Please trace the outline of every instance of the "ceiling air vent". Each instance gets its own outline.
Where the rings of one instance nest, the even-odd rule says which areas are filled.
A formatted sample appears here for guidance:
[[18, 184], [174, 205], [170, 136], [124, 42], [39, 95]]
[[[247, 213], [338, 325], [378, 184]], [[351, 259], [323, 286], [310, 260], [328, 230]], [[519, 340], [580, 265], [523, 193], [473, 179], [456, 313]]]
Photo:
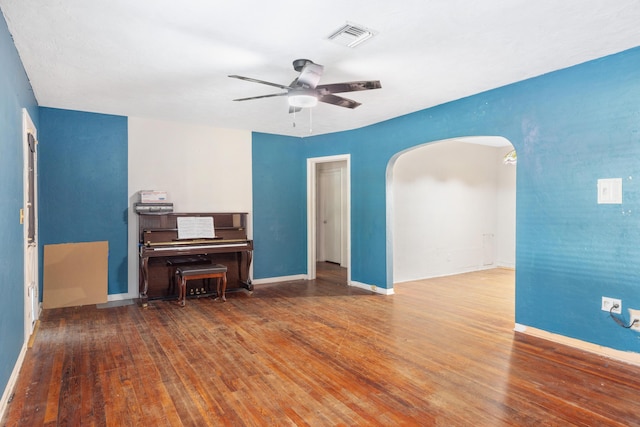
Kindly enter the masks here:
[[357, 46], [375, 35], [374, 31], [352, 23], [347, 23], [328, 37], [329, 39], [341, 44], [352, 48]]

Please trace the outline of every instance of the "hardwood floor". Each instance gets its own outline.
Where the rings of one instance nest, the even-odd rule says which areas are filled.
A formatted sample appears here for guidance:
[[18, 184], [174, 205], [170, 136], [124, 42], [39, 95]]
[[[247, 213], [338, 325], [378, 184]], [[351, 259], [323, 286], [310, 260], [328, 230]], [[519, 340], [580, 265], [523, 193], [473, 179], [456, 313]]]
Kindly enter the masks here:
[[132, 305], [101, 309], [91, 306], [44, 311], [33, 348], [28, 352], [2, 426], [104, 426], [333, 425], [550, 426], [640, 426], [640, 369], [537, 338], [514, 333], [514, 271], [499, 269], [397, 285], [395, 295], [383, 296], [345, 285], [344, 270], [333, 268], [314, 281], [300, 281], [256, 286], [252, 296], [242, 293], [228, 293], [226, 303], [189, 299], [185, 308], [166, 302], [153, 302], [145, 309]]

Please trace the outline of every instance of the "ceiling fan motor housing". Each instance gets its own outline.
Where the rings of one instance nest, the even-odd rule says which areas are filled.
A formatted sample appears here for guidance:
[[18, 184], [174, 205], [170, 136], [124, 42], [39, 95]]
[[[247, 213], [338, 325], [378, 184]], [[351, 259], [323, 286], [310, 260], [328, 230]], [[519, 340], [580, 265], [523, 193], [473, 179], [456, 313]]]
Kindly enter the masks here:
[[306, 59], [298, 59], [293, 61], [293, 67], [295, 71], [300, 72], [301, 72], [304, 67], [307, 63], [314, 63], [310, 60]]

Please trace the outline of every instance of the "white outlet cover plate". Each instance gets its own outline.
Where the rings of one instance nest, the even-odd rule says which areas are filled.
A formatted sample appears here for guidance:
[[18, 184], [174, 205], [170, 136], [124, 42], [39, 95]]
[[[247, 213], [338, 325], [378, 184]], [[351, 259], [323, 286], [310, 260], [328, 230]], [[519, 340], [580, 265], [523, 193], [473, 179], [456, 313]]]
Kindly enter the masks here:
[[[601, 310], [618, 314], [621, 314], [622, 310], [622, 304], [620, 299], [617, 299], [603, 296], [602, 301]], [[617, 303], [618, 307], [612, 310], [611, 309]]]

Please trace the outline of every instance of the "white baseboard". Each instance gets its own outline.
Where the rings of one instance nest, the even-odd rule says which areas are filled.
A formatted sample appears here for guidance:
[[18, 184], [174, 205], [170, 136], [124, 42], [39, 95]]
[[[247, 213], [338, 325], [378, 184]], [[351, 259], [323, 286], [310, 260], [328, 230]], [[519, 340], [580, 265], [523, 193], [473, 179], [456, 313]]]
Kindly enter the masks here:
[[114, 301], [118, 301], [132, 299], [136, 299], [140, 296], [137, 293], [132, 295], [133, 294], [127, 293], [122, 293], [118, 294], [111, 294], [107, 296], [107, 301], [109, 302]]
[[640, 353], [618, 350], [572, 338], [520, 324], [516, 324], [514, 328], [515, 332], [521, 333], [548, 340], [602, 356], [635, 365], [640, 366]]
[[392, 288], [384, 288], [374, 285], [370, 285], [363, 283], [355, 281], [351, 281], [349, 286], [351, 286], [367, 290], [372, 291], [379, 294], [386, 295], [393, 295], [394, 293], [394, 289]]
[[3, 419], [8, 403], [8, 401], [14, 390], [15, 385], [17, 381], [20, 370], [24, 361], [27, 349], [27, 341], [23, 345], [13, 370], [8, 382], [2, 395], [0, 402], [0, 420]]
[[[305, 275], [294, 275], [290, 276], [275, 277], [262, 279], [254, 279], [252, 282], [253, 285], [270, 284], [290, 281], [307, 280], [309, 276]], [[355, 281], [351, 281], [349, 285], [355, 287], [375, 292], [384, 295], [390, 295], [394, 294], [393, 288], [384, 288], [374, 285], [370, 285]]]
[[404, 279], [396, 281], [394, 279], [394, 283], [405, 283], [431, 279], [441, 278], [459, 275], [469, 273], [489, 270], [498, 269], [504, 269], [515, 270], [515, 267], [504, 266], [500, 265], [493, 264], [485, 266], [481, 266], [470, 268], [461, 269], [457, 271], [424, 277], [415, 278], [411, 279]]
[[[290, 276], [275, 277], [262, 279], [254, 279], [252, 282], [253, 285], [270, 284], [290, 281], [307, 280], [309, 276], [305, 275], [294, 275]], [[374, 285], [370, 285], [355, 281], [351, 281], [349, 285], [355, 287], [375, 292], [384, 295], [390, 295], [394, 294], [393, 288], [384, 288]]]
[[308, 277], [304, 273], [300, 275], [294, 275], [288, 276], [276, 277], [261, 279], [256, 279], [252, 280], [252, 284], [255, 285], [275, 283], [282, 282], [302, 280], [306, 280]]

